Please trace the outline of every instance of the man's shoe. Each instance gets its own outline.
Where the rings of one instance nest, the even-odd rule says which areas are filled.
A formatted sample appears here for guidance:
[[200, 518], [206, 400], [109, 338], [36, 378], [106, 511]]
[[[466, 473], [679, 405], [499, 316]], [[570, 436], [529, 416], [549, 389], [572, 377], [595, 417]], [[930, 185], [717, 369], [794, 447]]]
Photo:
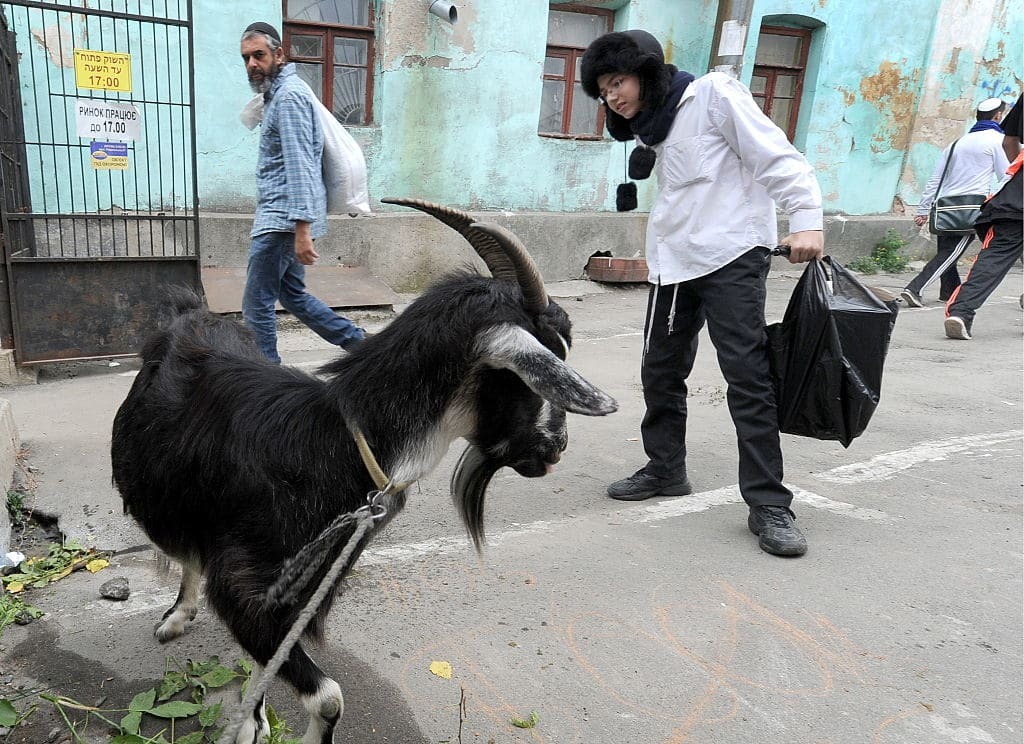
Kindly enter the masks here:
[[908, 288], [904, 288], [900, 294], [901, 299], [905, 302], [908, 307], [920, 308], [924, 306], [921, 296]]
[[609, 485], [607, 491], [608, 495], [614, 499], [626, 501], [638, 501], [657, 496], [682, 496], [692, 494], [692, 488], [685, 474], [681, 477], [669, 478], [661, 478], [649, 473], [642, 468], [632, 475]]
[[949, 316], [944, 323], [944, 327], [946, 336], [951, 339], [962, 340], [971, 340], [970, 325], [963, 319], [956, 316]]
[[748, 519], [748, 527], [753, 534], [759, 536], [759, 547], [767, 553], [782, 556], [799, 556], [805, 554], [808, 548], [806, 539], [795, 524], [792, 512], [787, 507], [771, 505], [750, 507]]

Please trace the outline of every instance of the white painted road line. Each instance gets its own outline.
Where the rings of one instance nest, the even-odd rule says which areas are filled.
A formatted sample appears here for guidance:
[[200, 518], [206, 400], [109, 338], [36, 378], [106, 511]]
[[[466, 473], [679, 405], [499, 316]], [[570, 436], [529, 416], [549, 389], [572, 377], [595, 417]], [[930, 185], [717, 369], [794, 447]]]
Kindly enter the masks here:
[[[815, 475], [824, 481], [848, 485], [877, 480], [886, 480], [917, 466], [962, 455], [982, 456], [991, 454], [993, 450], [1019, 454], [1024, 431], [1012, 430], [998, 433], [959, 437], [920, 443], [913, 447], [876, 456], [867, 461], [838, 467]], [[683, 497], [677, 497], [624, 509], [602, 513], [605, 518], [614, 522], [637, 524], [654, 522], [708, 510], [713, 507], [743, 502], [737, 485]], [[445, 537], [432, 540], [370, 549], [363, 555], [362, 566], [409, 560], [430, 555], [445, 555], [469, 549], [469, 540], [463, 537]], [[830, 499], [787, 483], [799, 504], [866, 521], [879, 521], [893, 518], [885, 512]], [[554, 521], [540, 521], [520, 526], [488, 537], [488, 544], [492, 546], [527, 535], [558, 530], [578, 523], [577, 517]]]
[[1020, 455], [1024, 430], [1012, 430], [1004, 432], [960, 437], [924, 442], [907, 449], [878, 455], [865, 462], [841, 466], [815, 475], [824, 481], [841, 484], [853, 484], [867, 481], [887, 480], [906, 470], [925, 463], [947, 460], [953, 457], [990, 456], [993, 450], [1011, 452], [1016, 456]]
[[[598, 513], [589, 518], [602, 518], [613, 524], [646, 524], [704, 511], [723, 505], [743, 503], [738, 486], [731, 486], [683, 497], [675, 497], [622, 509]], [[365, 551], [359, 565], [369, 566], [407, 561], [425, 557], [461, 553], [471, 549], [468, 538], [447, 536], [431, 540], [369, 549]], [[886, 512], [859, 507], [827, 498], [787, 484], [794, 494], [794, 500], [800, 504], [863, 520], [881, 520], [892, 519]], [[517, 526], [499, 533], [488, 535], [487, 540], [488, 547], [493, 548], [504, 542], [530, 535], [577, 528], [581, 517], [570, 517], [551, 521], [543, 520]]]

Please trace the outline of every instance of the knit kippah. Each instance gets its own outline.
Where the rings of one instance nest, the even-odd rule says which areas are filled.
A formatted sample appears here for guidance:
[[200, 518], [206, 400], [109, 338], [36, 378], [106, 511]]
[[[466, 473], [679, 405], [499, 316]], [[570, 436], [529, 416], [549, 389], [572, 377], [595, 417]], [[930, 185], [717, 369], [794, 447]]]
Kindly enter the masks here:
[[278, 42], [281, 42], [281, 38], [277, 30], [270, 24], [263, 22], [254, 22], [247, 27], [244, 33], [255, 32], [266, 34]]

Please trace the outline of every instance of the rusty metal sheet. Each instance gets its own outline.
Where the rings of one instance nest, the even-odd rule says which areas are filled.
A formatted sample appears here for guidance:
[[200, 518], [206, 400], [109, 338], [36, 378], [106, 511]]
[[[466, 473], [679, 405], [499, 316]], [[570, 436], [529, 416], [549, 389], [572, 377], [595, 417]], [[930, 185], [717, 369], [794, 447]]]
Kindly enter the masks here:
[[[308, 291], [333, 308], [372, 307], [386, 307], [401, 303], [401, 299], [394, 291], [362, 266], [314, 266], [306, 269], [306, 283]], [[202, 281], [211, 311], [218, 313], [229, 313], [240, 312], [246, 272], [245, 267], [226, 267], [222, 268], [204, 267], [202, 271]]]
[[134, 355], [140, 351], [143, 341], [171, 317], [164, 291], [169, 285], [186, 285], [201, 292], [196, 260], [60, 260], [29, 259], [12, 262], [12, 292], [15, 302], [16, 360], [21, 364]]

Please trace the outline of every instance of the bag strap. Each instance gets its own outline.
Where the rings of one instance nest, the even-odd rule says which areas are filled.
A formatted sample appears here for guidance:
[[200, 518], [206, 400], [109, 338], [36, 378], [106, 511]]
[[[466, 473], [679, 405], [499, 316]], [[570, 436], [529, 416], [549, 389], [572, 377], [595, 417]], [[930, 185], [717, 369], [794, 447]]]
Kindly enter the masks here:
[[944, 168], [935, 192], [935, 200], [941, 195], [941, 187], [949, 168], [953, 158], [953, 154], [955, 146], [959, 140], [959, 138], [951, 144]]

